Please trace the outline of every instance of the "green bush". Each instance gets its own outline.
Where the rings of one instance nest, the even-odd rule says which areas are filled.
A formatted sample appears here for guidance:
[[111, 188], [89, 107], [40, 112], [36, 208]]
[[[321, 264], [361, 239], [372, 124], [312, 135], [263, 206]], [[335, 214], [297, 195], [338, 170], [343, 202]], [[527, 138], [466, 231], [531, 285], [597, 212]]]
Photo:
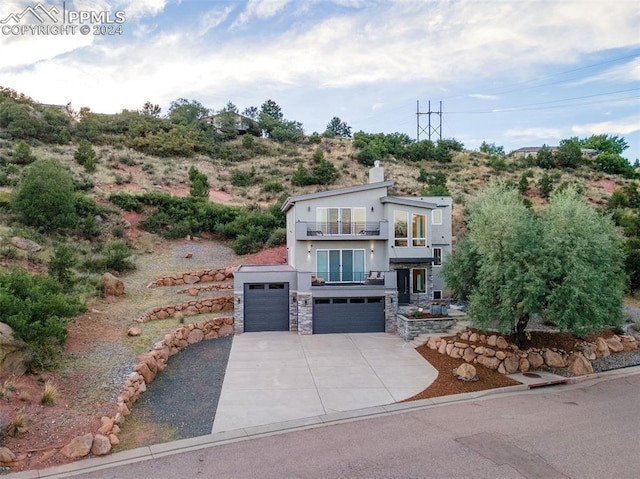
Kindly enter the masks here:
[[32, 367], [49, 367], [55, 364], [67, 336], [66, 319], [86, 311], [86, 307], [75, 298], [63, 293], [61, 284], [52, 278], [36, 275], [32, 275], [21, 269], [14, 269], [10, 271], [0, 271], [0, 321], [6, 323], [13, 329], [16, 336], [27, 343], [33, 351], [35, 356]]
[[189, 171], [189, 180], [191, 181], [190, 196], [194, 198], [208, 199], [209, 195], [209, 185], [207, 176], [192, 165]]
[[78, 164], [84, 167], [87, 172], [91, 172], [95, 171], [96, 167], [96, 153], [91, 144], [88, 140], [84, 139], [80, 141], [77, 149], [74, 153], [74, 158]]
[[119, 192], [117, 193], [113, 193], [109, 195], [108, 200], [117, 206], [127, 211], [134, 211], [139, 212], [141, 209], [141, 205], [139, 201], [131, 195], [123, 192]]
[[13, 157], [14, 164], [15, 163], [24, 165], [32, 163], [36, 158], [32, 154], [30, 146], [23, 140], [19, 140], [16, 145]]
[[273, 192], [278, 193], [284, 191], [284, 187], [281, 182], [280, 180], [274, 179], [275, 180], [268, 181], [264, 183], [263, 187], [263, 191], [266, 192]]
[[231, 185], [239, 187], [246, 187], [251, 185], [255, 183], [256, 179], [256, 170], [253, 166], [250, 171], [235, 169], [231, 171]]
[[72, 287], [74, 280], [74, 275], [72, 268], [76, 265], [77, 261], [73, 252], [68, 246], [62, 244], [55, 249], [54, 254], [50, 259], [48, 271], [50, 277], [57, 281], [62, 285], [66, 287]]
[[278, 246], [286, 244], [286, 237], [287, 233], [286, 228], [278, 228], [273, 230], [267, 241], [265, 245], [267, 247], [271, 247]]
[[56, 160], [47, 159], [37, 161], [27, 167], [23, 179], [18, 188], [13, 207], [21, 216], [24, 223], [30, 225], [54, 231], [74, 228], [78, 222], [78, 218], [75, 208], [75, 197], [73, 181], [70, 172], [66, 169]]

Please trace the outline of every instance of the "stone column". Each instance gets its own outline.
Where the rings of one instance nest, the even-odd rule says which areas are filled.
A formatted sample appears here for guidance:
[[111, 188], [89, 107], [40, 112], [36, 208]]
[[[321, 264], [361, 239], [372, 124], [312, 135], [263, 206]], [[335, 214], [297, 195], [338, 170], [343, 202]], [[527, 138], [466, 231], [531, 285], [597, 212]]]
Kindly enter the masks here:
[[396, 289], [391, 291], [385, 291], [385, 332], [390, 332], [392, 333], [397, 331], [397, 324], [398, 302], [398, 295]]
[[311, 293], [299, 293], [297, 298], [298, 330], [298, 334], [312, 334], [313, 332], [312, 304], [313, 298]]
[[289, 331], [298, 331], [298, 296], [297, 292], [291, 292], [289, 299]]
[[244, 292], [234, 292], [234, 331], [236, 334], [244, 332]]

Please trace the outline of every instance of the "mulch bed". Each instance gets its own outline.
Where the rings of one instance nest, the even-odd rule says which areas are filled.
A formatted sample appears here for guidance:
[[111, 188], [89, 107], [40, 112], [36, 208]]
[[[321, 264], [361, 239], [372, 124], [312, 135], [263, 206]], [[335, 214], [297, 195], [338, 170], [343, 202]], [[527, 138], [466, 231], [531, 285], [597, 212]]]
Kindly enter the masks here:
[[[459, 380], [452, 375], [451, 371], [465, 362], [461, 359], [455, 359], [428, 348], [426, 344], [416, 349], [427, 361], [437, 369], [439, 373], [437, 379], [425, 390], [405, 400], [412, 401], [462, 393], [474, 392], [510, 386], [521, 384], [498, 372], [487, 368], [479, 364], [475, 364], [478, 380], [470, 382]], [[546, 348], [562, 350], [569, 352], [574, 350], [576, 344], [583, 341], [569, 333], [534, 331], [524, 348]], [[587, 337], [586, 341], [594, 341], [597, 336], [607, 338], [617, 334], [609, 329]], [[505, 339], [511, 343], [513, 339], [506, 335]]]

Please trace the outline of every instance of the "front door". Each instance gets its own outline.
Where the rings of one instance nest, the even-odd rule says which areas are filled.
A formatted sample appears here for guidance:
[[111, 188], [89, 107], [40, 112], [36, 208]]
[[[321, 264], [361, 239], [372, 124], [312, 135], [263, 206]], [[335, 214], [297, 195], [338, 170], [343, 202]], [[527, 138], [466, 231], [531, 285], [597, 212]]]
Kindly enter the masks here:
[[397, 269], [397, 274], [398, 304], [409, 304], [410, 300], [410, 291], [409, 287], [410, 269]]

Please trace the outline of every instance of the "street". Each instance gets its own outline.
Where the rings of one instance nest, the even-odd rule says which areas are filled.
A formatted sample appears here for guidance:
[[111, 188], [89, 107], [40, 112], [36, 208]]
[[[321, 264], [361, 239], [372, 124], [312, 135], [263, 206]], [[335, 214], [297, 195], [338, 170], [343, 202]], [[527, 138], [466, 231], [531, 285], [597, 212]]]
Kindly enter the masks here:
[[74, 476], [87, 479], [126, 478], [312, 478], [538, 478], [542, 479], [565, 478], [583, 479], [609, 477], [621, 479], [638, 477], [637, 457], [640, 452], [640, 373], [611, 379], [596, 379], [573, 385], [542, 388], [522, 393], [441, 405], [423, 409], [269, 436], [190, 451]]

